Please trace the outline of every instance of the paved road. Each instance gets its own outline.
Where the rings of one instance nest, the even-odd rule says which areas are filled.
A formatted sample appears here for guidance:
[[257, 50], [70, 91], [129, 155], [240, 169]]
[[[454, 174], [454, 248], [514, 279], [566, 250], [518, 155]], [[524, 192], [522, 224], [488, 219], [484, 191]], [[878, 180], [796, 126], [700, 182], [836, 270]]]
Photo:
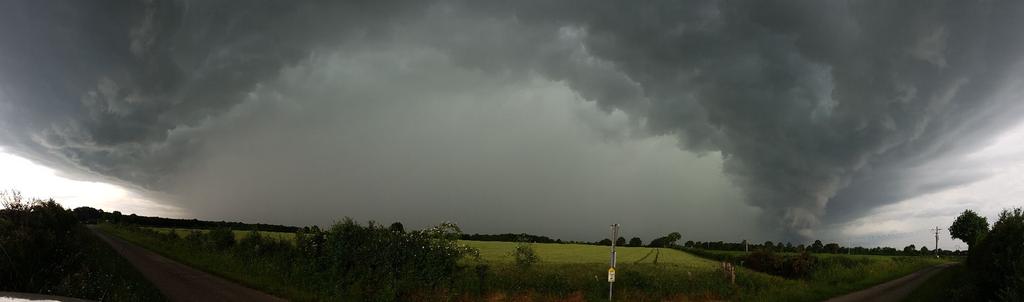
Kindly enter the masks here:
[[131, 263], [165, 295], [170, 301], [286, 301], [284, 300], [234, 283], [187, 266], [125, 241], [119, 238], [102, 233], [93, 229], [94, 233], [109, 244]]
[[924, 269], [903, 277], [866, 289], [830, 299], [825, 302], [845, 302], [864, 301], [895, 302], [902, 301], [915, 289], [928, 279], [941, 271], [953, 265], [954, 264], [944, 264]]

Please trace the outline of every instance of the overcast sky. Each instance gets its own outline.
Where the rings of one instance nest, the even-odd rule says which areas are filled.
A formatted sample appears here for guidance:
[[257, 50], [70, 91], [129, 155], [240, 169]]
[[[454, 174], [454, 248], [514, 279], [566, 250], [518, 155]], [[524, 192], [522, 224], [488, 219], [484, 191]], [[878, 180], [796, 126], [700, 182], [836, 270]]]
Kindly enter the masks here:
[[[970, 207], [993, 219], [1002, 208], [1019, 206], [1024, 176], [1024, 103], [1021, 99], [1024, 1], [663, 1], [635, 2], [551, 1], [192, 1], [3, 1], [0, 12], [0, 182], [33, 197], [55, 197], [69, 206], [86, 205], [141, 214], [301, 225], [326, 225], [345, 216], [422, 227], [450, 219], [471, 233], [528, 232], [575, 240], [599, 240], [610, 223], [622, 223], [624, 235], [648, 239], [672, 231], [682, 232], [684, 240], [827, 241], [859, 245], [932, 245], [928, 227], [947, 227], [956, 214]], [[963, 245], [943, 234], [943, 248]]]

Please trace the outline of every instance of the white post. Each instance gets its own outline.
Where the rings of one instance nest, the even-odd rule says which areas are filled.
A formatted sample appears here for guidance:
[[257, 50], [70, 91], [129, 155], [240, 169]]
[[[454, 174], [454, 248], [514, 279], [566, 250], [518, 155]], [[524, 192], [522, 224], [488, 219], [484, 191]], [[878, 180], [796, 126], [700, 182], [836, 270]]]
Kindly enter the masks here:
[[611, 242], [610, 262], [609, 277], [609, 289], [608, 298], [611, 302], [613, 295], [613, 287], [614, 281], [612, 278], [612, 273], [616, 267], [616, 253], [615, 248], [616, 242], [619, 236], [619, 224], [613, 224], [610, 226], [612, 235]]

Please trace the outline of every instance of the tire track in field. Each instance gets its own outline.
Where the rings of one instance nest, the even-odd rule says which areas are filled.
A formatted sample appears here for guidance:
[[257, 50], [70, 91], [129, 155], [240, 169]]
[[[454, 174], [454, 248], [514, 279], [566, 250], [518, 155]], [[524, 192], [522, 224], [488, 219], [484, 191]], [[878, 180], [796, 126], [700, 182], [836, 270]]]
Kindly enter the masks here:
[[634, 264], [638, 264], [641, 263], [655, 253], [656, 249], [650, 249], [649, 253], [648, 253], [643, 257], [635, 261], [634, 260]]

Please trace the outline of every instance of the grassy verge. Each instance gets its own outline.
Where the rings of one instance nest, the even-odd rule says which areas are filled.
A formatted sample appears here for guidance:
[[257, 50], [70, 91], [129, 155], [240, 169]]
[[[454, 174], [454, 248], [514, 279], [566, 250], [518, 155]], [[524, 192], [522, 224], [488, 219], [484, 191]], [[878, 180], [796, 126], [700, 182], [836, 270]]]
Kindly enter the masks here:
[[[750, 296], [750, 300], [767, 301], [810, 301], [821, 300], [874, 286], [931, 266], [952, 262], [952, 259], [937, 259], [926, 256], [890, 256], [868, 255], [814, 254], [815, 261], [810, 274], [791, 287], [777, 286], [761, 288], [756, 296]], [[748, 253], [740, 251], [718, 251], [698, 249], [684, 249], [687, 251], [702, 257], [718, 261], [725, 261], [735, 263], [743, 263]], [[778, 253], [782, 255], [791, 256], [797, 254], [791, 253]]]
[[[858, 260], [850, 261], [846, 260], [836, 261], [829, 261], [830, 258], [844, 259], [840, 256], [831, 256], [820, 259], [819, 266], [805, 282], [808, 286], [805, 292], [799, 293], [810, 300], [819, 300], [844, 294], [863, 289], [901, 277], [922, 269], [947, 262], [948, 261], [927, 257], [906, 257], [902, 256], [890, 257], [862, 257]], [[767, 291], [766, 296], [771, 297], [784, 297], [793, 293], [781, 292], [774, 289]]]
[[0, 199], [5, 205], [0, 211], [0, 291], [31, 293], [107, 301], [164, 301], [162, 294], [129, 263], [108, 245], [78, 222], [72, 213], [52, 201], [41, 201], [23, 202], [19, 195], [5, 196], [0, 195]]
[[[97, 227], [103, 232], [110, 234], [148, 249], [169, 258], [207, 272], [277, 296], [299, 301], [313, 301], [317, 300], [314, 289], [309, 289], [315, 284], [305, 283], [309, 286], [296, 286], [294, 281], [305, 279], [300, 276], [294, 276], [288, 268], [276, 267], [272, 261], [254, 261], [237, 257], [229, 253], [220, 253], [207, 251], [190, 245], [183, 241], [169, 241], [142, 233], [136, 232], [111, 224], [101, 224]], [[182, 236], [186, 235], [188, 231], [179, 229]], [[165, 232], [172, 230], [168, 228]]]
[[955, 301], [967, 301], [971, 300], [966, 296], [970, 296], [965, 287], [971, 283], [968, 276], [968, 272], [966, 266], [962, 264], [958, 264], [944, 270], [928, 279], [910, 294], [904, 301], [911, 302], [932, 302]]
[[80, 228], [78, 232], [81, 239], [81, 249], [75, 256], [79, 258], [81, 262], [77, 268], [66, 272], [65, 278], [52, 287], [45, 289], [42, 293], [107, 301], [164, 301], [165, 299], [158, 289], [147, 280], [129, 263], [107, 244], [90, 232]]

